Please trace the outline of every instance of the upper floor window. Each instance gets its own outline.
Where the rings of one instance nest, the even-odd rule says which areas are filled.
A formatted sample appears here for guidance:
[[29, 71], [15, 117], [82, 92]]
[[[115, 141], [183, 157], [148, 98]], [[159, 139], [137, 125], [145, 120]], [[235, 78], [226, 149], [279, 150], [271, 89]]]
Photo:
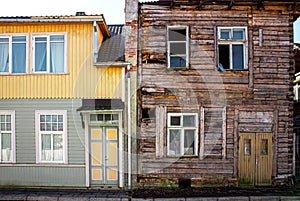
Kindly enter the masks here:
[[195, 113], [169, 113], [168, 116], [168, 125], [167, 148], [167, 152], [168, 156], [192, 156], [197, 155], [198, 151], [198, 115]]
[[174, 69], [178, 69], [187, 68], [188, 66], [188, 27], [184, 26], [169, 26], [167, 30], [168, 34], [168, 67]]
[[220, 68], [231, 70], [240, 70], [247, 69], [248, 62], [247, 55], [247, 28], [245, 27], [219, 27], [218, 30], [218, 48], [219, 68]]
[[14, 132], [15, 128], [14, 129], [15, 112], [13, 111], [0, 111], [0, 151], [1, 149], [0, 158], [0, 162], [5, 163], [10, 162], [8, 163], [15, 162], [15, 153], [14, 155], [15, 149], [15, 136]]
[[19, 36], [0, 36], [0, 73], [26, 73], [26, 51], [26, 36], [22, 35], [17, 35]]
[[62, 163], [66, 163], [67, 159], [67, 111], [36, 111], [36, 118], [37, 140], [37, 162], [49, 162]]
[[44, 35], [37, 35], [33, 36], [33, 71], [37, 73], [62, 73], [66, 72], [66, 38], [65, 34], [54, 35], [52, 34], [46, 34]]

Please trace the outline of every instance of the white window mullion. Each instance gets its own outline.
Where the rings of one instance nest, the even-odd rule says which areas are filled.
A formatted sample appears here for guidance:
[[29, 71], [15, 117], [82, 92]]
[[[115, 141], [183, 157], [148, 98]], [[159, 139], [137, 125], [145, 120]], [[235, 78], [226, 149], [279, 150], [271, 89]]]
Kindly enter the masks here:
[[52, 132], [50, 135], [50, 140], [51, 138], [50, 142], [51, 140], [50, 145], [50, 151], [51, 161], [54, 161], [54, 138], [53, 140], [54, 136]]
[[234, 44], [230, 43], [229, 46], [230, 47], [229, 50], [230, 48], [229, 53], [229, 57], [230, 65], [230, 69], [233, 69], [233, 56], [232, 45]]

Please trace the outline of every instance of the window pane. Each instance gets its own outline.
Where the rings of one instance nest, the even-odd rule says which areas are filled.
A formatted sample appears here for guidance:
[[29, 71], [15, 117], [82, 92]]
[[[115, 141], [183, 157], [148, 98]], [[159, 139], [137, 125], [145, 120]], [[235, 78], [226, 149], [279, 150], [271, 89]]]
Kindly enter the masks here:
[[96, 117], [98, 117], [94, 114], [91, 114], [90, 117], [90, 121], [96, 121], [97, 120]]
[[57, 115], [52, 115], [52, 122], [57, 122], [58, 120]]
[[229, 29], [222, 29], [221, 31], [220, 38], [223, 39], [230, 39], [231, 37], [230, 36], [231, 30]]
[[180, 152], [180, 130], [178, 130], [170, 129], [169, 138], [169, 154], [172, 155], [178, 155], [182, 154]]
[[7, 39], [5, 38], [0, 38], [0, 72], [9, 72], [9, 48], [8, 37]]
[[2, 145], [1, 143], [2, 148], [1, 153], [2, 161], [10, 161], [12, 160], [12, 156], [11, 141], [11, 134], [4, 133], [6, 134], [2, 134]]
[[63, 123], [58, 123], [58, 131], [63, 131]]
[[169, 29], [169, 41], [186, 41], [186, 29], [184, 28], [182, 29]]
[[45, 118], [46, 120], [45, 116], [46, 115], [40, 115], [40, 122], [45, 122]]
[[4, 116], [6, 115], [0, 115], [0, 120], [1, 122], [5, 122], [6, 117]]
[[182, 54], [185, 55], [186, 53], [186, 43], [170, 43], [170, 55]]
[[184, 149], [185, 155], [194, 155], [195, 153], [194, 148], [194, 144], [195, 130], [185, 130], [184, 133]]
[[240, 69], [244, 69], [244, 47], [241, 43], [240, 45], [232, 45], [232, 49], [233, 65], [233, 69], [235, 70]]
[[234, 29], [233, 32], [233, 39], [238, 40], [245, 40], [245, 29]]
[[63, 122], [63, 115], [58, 115], [58, 122]]
[[54, 146], [53, 144], [54, 155], [54, 159], [55, 161], [62, 160], [63, 160], [63, 140], [62, 135], [58, 134], [57, 135], [53, 135], [53, 140]]
[[193, 115], [187, 115], [183, 116], [183, 126], [188, 127], [194, 127], [195, 125], [195, 116]]
[[99, 114], [97, 115], [98, 121], [103, 121], [104, 119], [103, 114]]
[[180, 126], [181, 124], [180, 119], [182, 118], [179, 116], [171, 116], [171, 124], [169, 125], [174, 126]]
[[11, 122], [11, 115], [6, 115], [6, 122]]
[[183, 68], [187, 67], [186, 64], [186, 57], [175, 56], [171, 56], [170, 59], [170, 67], [173, 68]]
[[49, 134], [45, 134], [41, 135], [41, 150], [42, 148], [41, 153], [41, 159], [47, 161], [48, 161], [52, 160], [51, 153], [51, 135]]
[[47, 39], [46, 37], [36, 37], [35, 40], [35, 71], [37, 72], [41, 71], [39, 72], [47, 71], [47, 53], [47, 47], [46, 43]]
[[1, 131], [6, 131], [6, 125], [5, 127], [6, 124], [5, 123], [1, 123]]
[[12, 45], [12, 72], [15, 73], [26, 73], [26, 37], [24, 36], [19, 36], [17, 37], [12, 37], [13, 44]]
[[46, 122], [51, 122], [51, 115], [46, 115]]
[[111, 114], [106, 114], [104, 115], [105, 117], [105, 121], [111, 121]]
[[224, 46], [223, 44], [218, 46], [219, 50], [219, 64], [222, 64], [223, 68], [226, 69], [230, 69], [230, 46], [226, 44]]
[[112, 120], [117, 121], [119, 117], [119, 115], [117, 114], [112, 114]]
[[64, 71], [64, 42], [50, 42], [50, 72], [57, 73], [63, 73]]
[[250, 156], [251, 154], [251, 139], [245, 139], [244, 142], [244, 155], [246, 155]]

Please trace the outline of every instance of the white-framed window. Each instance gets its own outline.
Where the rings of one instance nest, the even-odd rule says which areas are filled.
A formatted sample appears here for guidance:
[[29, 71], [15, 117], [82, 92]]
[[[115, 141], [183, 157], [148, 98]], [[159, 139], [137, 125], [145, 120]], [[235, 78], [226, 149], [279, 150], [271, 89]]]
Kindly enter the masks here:
[[247, 39], [247, 27], [218, 27], [218, 54], [219, 62], [218, 64], [220, 69], [229, 70], [243, 70], [248, 68]]
[[33, 34], [32, 39], [33, 50], [32, 54], [33, 62], [33, 66], [32, 68], [34, 73], [67, 73], [67, 33], [46, 33], [44, 34]]
[[26, 73], [27, 71], [27, 37], [24, 33], [24, 35], [0, 35], [0, 73], [3, 74], [8, 73], [6, 74], [13, 73]]
[[12, 110], [6, 111], [0, 110], [0, 148], [1, 152], [0, 157], [0, 162], [3, 163], [15, 163], [15, 115], [15, 111], [10, 111]]
[[188, 26], [168, 26], [167, 29], [167, 39], [168, 59], [168, 68], [173, 69], [183, 69], [188, 68], [189, 60], [188, 34], [189, 32]]
[[67, 111], [63, 110], [54, 110], [44, 111], [40, 110], [35, 112], [36, 124], [36, 144], [37, 154], [36, 159], [38, 163], [67, 163]]
[[168, 113], [167, 134], [167, 156], [194, 156], [198, 155], [198, 113]]

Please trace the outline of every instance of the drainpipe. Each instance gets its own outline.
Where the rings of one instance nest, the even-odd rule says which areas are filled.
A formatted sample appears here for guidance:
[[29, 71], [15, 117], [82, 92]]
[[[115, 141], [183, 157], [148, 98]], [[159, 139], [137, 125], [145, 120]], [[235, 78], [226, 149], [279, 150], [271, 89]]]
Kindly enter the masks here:
[[130, 81], [130, 64], [127, 64], [127, 96], [128, 94], [127, 100], [128, 104], [127, 107], [127, 111], [128, 121], [127, 119], [128, 127], [128, 134], [127, 132], [128, 138], [128, 189], [131, 189], [131, 101], [130, 96], [131, 92], [130, 87], [131, 86]]
[[93, 43], [94, 47], [94, 63], [98, 62], [97, 61], [98, 53], [98, 37], [97, 24], [95, 20], [93, 24], [94, 29], [94, 33], [93, 31], [94, 37], [93, 35], [94, 41], [93, 40], [94, 45]]

